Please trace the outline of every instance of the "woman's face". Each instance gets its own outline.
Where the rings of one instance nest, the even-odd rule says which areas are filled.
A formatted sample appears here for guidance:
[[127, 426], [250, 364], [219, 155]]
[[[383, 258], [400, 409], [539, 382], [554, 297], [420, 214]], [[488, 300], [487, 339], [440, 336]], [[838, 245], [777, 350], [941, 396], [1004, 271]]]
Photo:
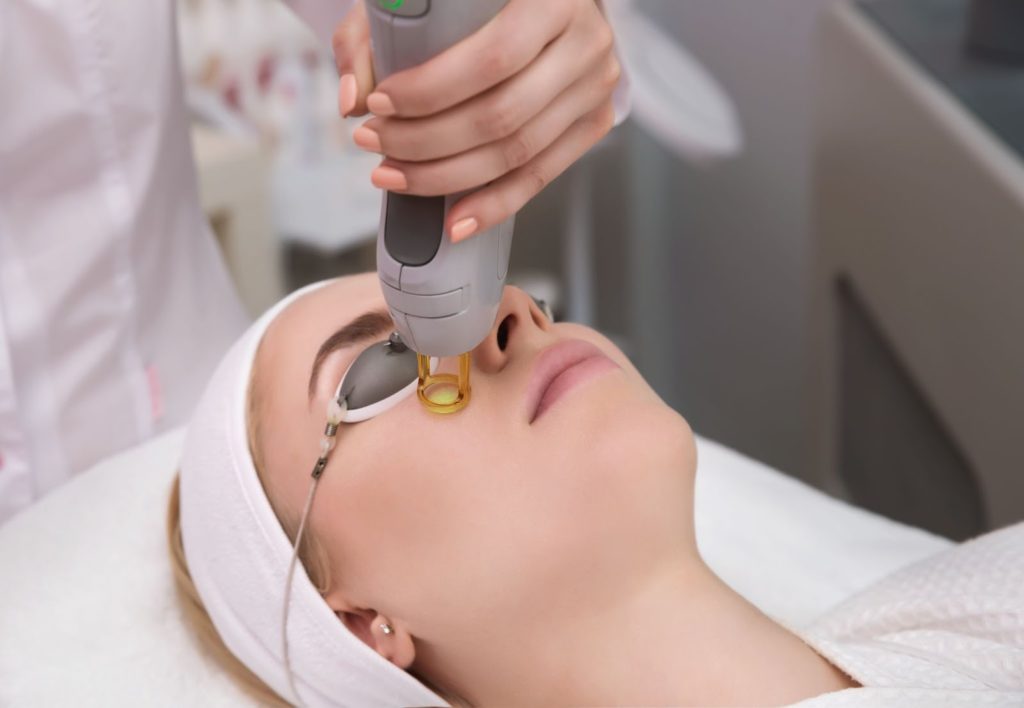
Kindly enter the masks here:
[[[505, 293], [494, 328], [472, 354], [472, 400], [462, 412], [444, 417], [425, 411], [414, 395], [374, 420], [342, 427], [318, 489], [309, 524], [329, 555], [332, 591], [353, 607], [375, 609], [433, 648], [472, 646], [483, 634], [538, 631], [562, 612], [587, 612], [587, 604], [613, 601], [646, 573], [692, 549], [693, 438], [685, 421], [660, 400], [620, 350], [606, 338], [585, 326], [549, 322], [527, 294], [510, 286]], [[328, 404], [348, 366], [365, 347], [388, 337], [391, 327], [376, 276], [369, 274], [339, 280], [294, 302], [269, 327], [257, 356], [255, 379], [265, 483], [276, 502], [297, 518], [308, 487]], [[537, 372], [553, 363], [540, 361], [546, 349], [575, 339], [596, 346], [602, 356], [589, 361], [539, 395]], [[359, 318], [358, 329], [367, 336], [326, 356], [311, 390], [311, 367], [326, 339]]]

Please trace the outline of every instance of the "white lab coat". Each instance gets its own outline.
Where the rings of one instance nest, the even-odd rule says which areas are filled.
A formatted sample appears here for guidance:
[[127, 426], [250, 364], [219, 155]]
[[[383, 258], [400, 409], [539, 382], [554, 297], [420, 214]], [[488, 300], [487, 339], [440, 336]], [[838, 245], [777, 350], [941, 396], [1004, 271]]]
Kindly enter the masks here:
[[[185, 422], [218, 358], [248, 322], [199, 204], [174, 28], [174, 0], [0, 0], [0, 522], [96, 461]], [[353, 0], [294, 0], [290, 3], [326, 43]]]
[[[248, 322], [199, 204], [174, 32], [175, 6], [171, 0], [1, 0], [0, 9], [0, 521], [100, 459], [185, 422], [214, 364]], [[306, 0], [297, 4], [328, 35], [349, 7], [347, 0]]]

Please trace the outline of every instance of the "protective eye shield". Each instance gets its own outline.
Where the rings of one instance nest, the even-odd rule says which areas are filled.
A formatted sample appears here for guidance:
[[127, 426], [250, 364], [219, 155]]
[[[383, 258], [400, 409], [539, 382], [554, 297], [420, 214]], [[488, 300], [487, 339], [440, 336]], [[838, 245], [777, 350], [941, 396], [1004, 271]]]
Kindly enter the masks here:
[[[416, 391], [418, 380], [418, 355], [406, 346], [397, 333], [393, 333], [388, 340], [376, 343], [367, 348], [357, 357], [343, 377], [335, 393], [335, 399], [339, 404], [346, 402], [340, 423], [354, 423], [366, 421], [389, 410]], [[436, 361], [431, 364], [436, 367]]]

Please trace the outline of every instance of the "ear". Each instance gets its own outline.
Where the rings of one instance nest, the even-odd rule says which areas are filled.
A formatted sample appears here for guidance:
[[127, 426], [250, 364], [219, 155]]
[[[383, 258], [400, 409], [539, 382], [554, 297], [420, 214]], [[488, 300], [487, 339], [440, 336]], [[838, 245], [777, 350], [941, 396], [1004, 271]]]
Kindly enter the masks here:
[[[325, 595], [324, 599], [345, 626], [365, 644], [389, 661], [404, 670], [409, 668], [415, 660], [415, 644], [412, 636], [405, 628], [402, 623], [388, 618], [375, 610], [357, 607], [347, 601], [339, 591], [334, 590]], [[384, 632], [383, 626], [388, 626], [393, 630], [389, 633]]]

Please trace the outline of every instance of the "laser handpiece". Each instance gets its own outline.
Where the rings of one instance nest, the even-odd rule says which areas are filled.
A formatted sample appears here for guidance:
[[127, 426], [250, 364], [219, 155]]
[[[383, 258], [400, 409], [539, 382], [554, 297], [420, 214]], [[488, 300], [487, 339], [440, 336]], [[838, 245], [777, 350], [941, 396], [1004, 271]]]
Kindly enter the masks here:
[[[384, 296], [401, 339], [420, 355], [418, 398], [430, 411], [447, 414], [461, 409], [469, 402], [469, 353], [487, 336], [495, 321], [508, 270], [515, 217], [455, 245], [443, 226], [450, 207], [469, 192], [437, 197], [423, 197], [384, 192], [377, 243], [377, 270]], [[374, 69], [378, 83], [391, 74], [423, 63], [480, 29], [504, 7], [508, 0], [364, 0], [370, 27]], [[459, 356], [459, 374], [432, 374], [428, 359]]]

